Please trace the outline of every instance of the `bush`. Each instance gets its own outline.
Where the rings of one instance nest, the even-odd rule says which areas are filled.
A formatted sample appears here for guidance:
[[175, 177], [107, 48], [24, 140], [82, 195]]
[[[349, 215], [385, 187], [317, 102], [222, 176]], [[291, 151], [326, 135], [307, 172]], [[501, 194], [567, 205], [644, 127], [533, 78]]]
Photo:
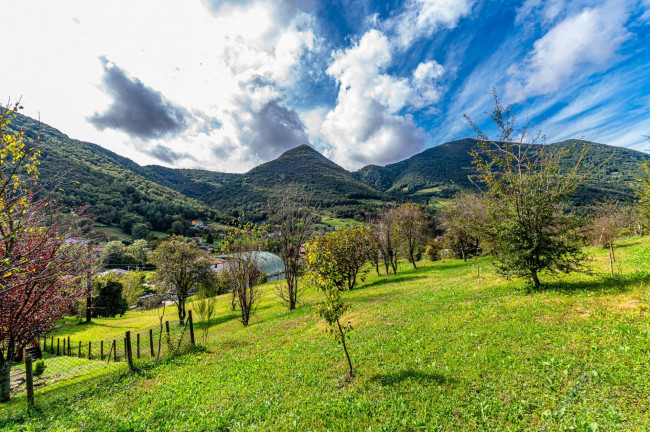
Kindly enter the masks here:
[[42, 359], [36, 361], [33, 373], [33, 375], [37, 377], [41, 376], [44, 372], [47, 366], [45, 365], [45, 361]]
[[426, 254], [430, 261], [436, 261], [440, 259], [441, 257], [440, 252], [442, 251], [443, 247], [443, 246], [442, 242], [437, 242], [439, 241], [432, 240], [427, 244], [426, 249]]

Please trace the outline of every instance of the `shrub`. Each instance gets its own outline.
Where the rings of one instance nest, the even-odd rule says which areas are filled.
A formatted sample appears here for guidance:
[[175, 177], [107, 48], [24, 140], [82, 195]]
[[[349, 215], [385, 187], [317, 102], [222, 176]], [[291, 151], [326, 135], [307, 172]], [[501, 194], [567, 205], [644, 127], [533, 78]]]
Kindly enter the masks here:
[[39, 359], [35, 364], [33, 375], [37, 377], [41, 376], [44, 372], [47, 366], [46, 367], [45, 362], [43, 359]]
[[433, 240], [428, 243], [426, 247], [426, 254], [430, 261], [436, 261], [440, 259], [441, 257], [440, 253], [443, 248], [443, 246], [442, 242], [440, 242]]

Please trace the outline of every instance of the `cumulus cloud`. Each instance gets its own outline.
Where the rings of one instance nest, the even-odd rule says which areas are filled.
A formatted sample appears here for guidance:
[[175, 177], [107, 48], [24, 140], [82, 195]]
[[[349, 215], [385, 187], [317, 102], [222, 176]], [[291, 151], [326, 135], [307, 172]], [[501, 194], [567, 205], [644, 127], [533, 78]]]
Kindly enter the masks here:
[[446, 27], [451, 28], [455, 27], [460, 19], [465, 16], [469, 15], [474, 4], [474, 0], [408, 0], [405, 6], [404, 11], [386, 22], [386, 27], [395, 33], [395, 40], [398, 46], [403, 49], [408, 49], [416, 39], [428, 37], [441, 28]]
[[245, 146], [251, 159], [265, 161], [275, 157], [287, 150], [302, 144], [306, 144], [309, 140], [305, 131], [305, 126], [296, 112], [281, 105], [277, 99], [267, 102], [259, 111], [247, 111], [235, 114], [235, 119], [239, 132], [238, 136], [240, 145]]
[[425, 142], [424, 131], [414, 123], [412, 115], [401, 113], [404, 109], [422, 107], [437, 100], [438, 96], [433, 80], [442, 74], [442, 67], [433, 61], [420, 64], [411, 79], [389, 75], [385, 71], [392, 61], [390, 40], [381, 32], [374, 29], [366, 33], [356, 44], [345, 50], [336, 52], [327, 73], [337, 81], [339, 90], [336, 107], [326, 115], [321, 127], [321, 132], [329, 147], [327, 154], [337, 162], [349, 168], [358, 168], [369, 163], [390, 163], [421, 150]]
[[520, 102], [532, 96], [548, 94], [558, 90], [576, 76], [589, 74], [608, 69], [617, 55], [617, 51], [630, 36], [624, 25], [628, 15], [624, 6], [619, 2], [610, 1], [599, 7], [587, 8], [576, 14], [567, 17], [554, 26], [541, 38], [534, 43], [534, 48], [523, 62], [511, 66], [508, 71], [509, 80], [506, 86], [506, 98], [511, 102]]
[[159, 92], [144, 85], [138, 78], [131, 78], [120, 68], [105, 58], [101, 57], [104, 68], [103, 88], [114, 100], [105, 112], [92, 115], [88, 120], [96, 127], [101, 130], [108, 128], [123, 131], [131, 136], [146, 140], [179, 134], [186, 129], [189, 114], [185, 109], [174, 104], [168, 100]]

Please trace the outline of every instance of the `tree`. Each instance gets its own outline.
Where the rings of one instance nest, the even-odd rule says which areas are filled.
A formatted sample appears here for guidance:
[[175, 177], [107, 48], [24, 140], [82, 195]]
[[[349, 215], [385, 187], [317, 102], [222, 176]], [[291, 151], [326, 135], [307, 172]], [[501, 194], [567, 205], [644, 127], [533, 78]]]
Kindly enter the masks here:
[[279, 228], [280, 235], [278, 241], [278, 254], [283, 261], [285, 266], [286, 284], [277, 284], [277, 293], [281, 300], [287, 304], [289, 310], [295, 309], [299, 296], [299, 279], [303, 270], [301, 250], [310, 237], [317, 219], [315, 212], [309, 208], [309, 197], [304, 193], [285, 191], [279, 200], [269, 203], [270, 222]]
[[123, 289], [122, 293], [129, 306], [137, 305], [140, 297], [146, 294], [144, 282], [145, 282], [145, 273], [137, 271], [128, 271], [121, 279]]
[[123, 315], [128, 309], [128, 303], [123, 294], [123, 287], [122, 283], [118, 277], [114, 275], [109, 275], [93, 280], [93, 290], [94, 294], [92, 313], [93, 317], [114, 317], [118, 315]]
[[347, 278], [345, 267], [339, 261], [340, 257], [335, 249], [328, 247], [328, 242], [323, 242], [322, 238], [307, 244], [306, 248], [307, 272], [311, 285], [323, 295], [324, 301], [316, 307], [317, 314], [326, 321], [329, 327], [329, 331], [342, 346], [346, 357], [348, 368], [348, 380], [352, 379], [354, 375], [353, 365], [347, 348], [346, 337], [352, 327], [349, 322], [345, 324], [341, 324], [341, 317], [350, 309], [350, 304], [342, 300], [342, 286], [341, 281]]
[[186, 316], [186, 303], [188, 298], [204, 279], [212, 275], [212, 261], [209, 254], [197, 248], [193, 242], [186, 242], [177, 237], [173, 237], [161, 243], [151, 255], [151, 261], [157, 269], [153, 279], [160, 293], [168, 295], [178, 308], [179, 319], [182, 325]]
[[132, 237], [133, 238], [137, 240], [138, 239], [143, 239], [147, 238], [150, 232], [150, 227], [148, 223], [138, 223], [134, 224], [131, 231]]
[[[375, 249], [371, 229], [361, 226], [355, 226], [342, 229], [328, 234], [316, 239], [312, 243], [313, 247], [321, 251], [328, 256], [335, 256], [336, 260], [334, 264], [335, 270], [330, 276], [332, 281], [339, 290], [353, 290], [359, 280], [364, 281], [369, 268], [364, 267], [370, 260], [370, 255]], [[311, 263], [312, 269], [316, 267], [317, 263]], [[329, 265], [327, 262], [322, 265]]]
[[482, 191], [483, 196], [489, 201], [495, 217], [489, 229], [490, 242], [495, 255], [498, 270], [506, 276], [525, 276], [531, 279], [536, 290], [540, 287], [539, 273], [544, 270], [557, 271], [566, 273], [581, 269], [584, 258], [581, 248], [581, 237], [579, 231], [579, 221], [576, 216], [566, 211], [563, 205], [574, 192], [585, 176], [578, 172], [585, 154], [584, 148], [572, 168], [562, 171], [559, 164], [566, 159], [574, 148], [552, 148], [544, 144], [544, 138], [540, 132], [529, 135], [529, 124], [518, 131], [514, 116], [509, 107], [504, 108], [494, 92], [495, 107], [489, 116], [499, 132], [494, 141], [483, 133], [467, 115], [466, 118], [476, 131], [479, 142], [472, 155], [477, 174], [471, 178]]
[[387, 209], [381, 212], [377, 221], [373, 228], [375, 232], [375, 236], [380, 257], [383, 262], [386, 272], [386, 274], [389, 274], [389, 269], [392, 269], [394, 275], [396, 273], [398, 262], [398, 255], [395, 240], [395, 236], [393, 224], [394, 213], [392, 209]]
[[135, 264], [139, 266], [144, 266], [147, 261], [147, 256], [146, 249], [148, 245], [147, 240], [140, 239], [135, 241], [130, 245], [128, 245], [124, 250], [123, 260], [126, 262]]
[[212, 280], [206, 279], [199, 285], [198, 294], [198, 300], [194, 303], [196, 312], [203, 321], [202, 328], [204, 343], [207, 343], [208, 334], [212, 318], [214, 316], [216, 308], [217, 295], [220, 294], [218, 284]]
[[26, 346], [39, 338], [79, 300], [83, 297], [83, 287], [77, 276], [82, 270], [80, 248], [69, 247], [65, 240], [84, 229], [86, 220], [82, 217], [76, 217], [73, 211], [68, 218], [58, 217], [58, 212], [64, 210], [46, 196], [38, 199], [34, 196], [43, 191], [37, 182], [40, 153], [36, 146], [38, 142], [27, 142], [23, 132], [12, 133], [7, 129], [17, 107], [10, 109], [0, 108], [0, 276], [0, 390], [0, 403], [10, 399], [10, 372], [14, 359]]
[[392, 218], [393, 229], [398, 240], [398, 243], [403, 250], [409, 262], [411, 262], [414, 268], [417, 268], [416, 262], [418, 248], [422, 248], [425, 241], [425, 234], [428, 223], [425, 215], [417, 204], [411, 203], [407, 203], [395, 209]]
[[446, 242], [456, 255], [466, 261], [468, 255], [477, 253], [482, 235], [482, 231], [489, 222], [489, 207], [481, 197], [475, 194], [465, 193], [461, 192], [443, 207], [439, 214], [439, 220], [440, 226], [444, 229]]
[[265, 276], [260, 267], [259, 254], [262, 241], [259, 227], [252, 224], [246, 224], [240, 229], [232, 230], [227, 237], [225, 251], [228, 256], [225, 263], [225, 276], [232, 289], [233, 297], [233, 306], [239, 307], [242, 325], [247, 327], [254, 312], [256, 304], [261, 294], [261, 290], [257, 286], [265, 280]]
[[120, 241], [115, 240], [108, 243], [107, 244], [102, 254], [102, 263], [104, 267], [110, 268], [114, 268], [124, 264], [124, 255], [126, 250], [124, 244]]

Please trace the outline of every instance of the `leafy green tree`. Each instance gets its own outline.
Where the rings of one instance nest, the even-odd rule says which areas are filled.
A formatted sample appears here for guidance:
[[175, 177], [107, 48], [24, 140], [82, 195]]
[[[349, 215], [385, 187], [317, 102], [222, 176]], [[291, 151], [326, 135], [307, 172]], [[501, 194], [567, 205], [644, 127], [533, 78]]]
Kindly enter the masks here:
[[139, 215], [132, 213], [124, 213], [120, 220], [120, 226], [126, 233], [132, 234], [132, 230], [135, 225], [143, 223], [143, 218]]
[[121, 280], [123, 287], [123, 295], [127, 301], [128, 305], [132, 306], [138, 304], [139, 298], [145, 294], [145, 272], [129, 271], [123, 276]]
[[585, 149], [580, 153], [571, 169], [563, 172], [560, 167], [571, 155], [572, 148], [565, 149], [551, 148], [543, 144], [543, 138], [540, 132], [530, 135], [528, 125], [518, 131], [514, 117], [509, 107], [504, 108], [494, 93], [495, 107], [489, 116], [499, 132], [495, 140], [491, 139], [466, 115], [466, 118], [474, 128], [479, 138], [478, 148], [471, 153], [478, 174], [473, 179], [489, 202], [495, 218], [488, 231], [499, 271], [506, 276], [525, 276], [531, 279], [536, 290], [541, 286], [539, 273], [546, 270], [566, 273], [582, 269], [585, 257], [581, 248], [581, 236], [578, 230], [579, 222], [576, 216], [566, 211], [563, 205], [574, 192], [585, 176], [578, 172], [585, 154]]
[[150, 232], [150, 227], [148, 223], [137, 223], [133, 225], [131, 233], [133, 239], [143, 239], [147, 238]]
[[440, 226], [444, 229], [445, 235], [445, 242], [452, 250], [456, 256], [462, 258], [465, 262], [470, 254], [476, 254], [478, 250], [481, 238], [483, 237], [483, 231], [489, 222], [489, 205], [478, 195], [461, 192], [444, 206], [440, 211], [438, 215]]
[[171, 234], [178, 235], [183, 235], [183, 234], [185, 230], [185, 224], [181, 221], [176, 220], [172, 223], [170, 228]]
[[354, 375], [353, 365], [348, 350], [346, 340], [348, 334], [352, 329], [350, 322], [341, 324], [341, 318], [350, 308], [350, 304], [342, 299], [342, 286], [341, 281], [347, 278], [345, 266], [340, 263], [341, 256], [337, 253], [336, 249], [329, 247], [329, 243], [318, 240], [306, 244], [307, 275], [310, 284], [322, 294], [324, 299], [316, 308], [316, 313], [327, 322], [329, 333], [342, 345], [348, 365], [348, 380], [352, 379]]
[[147, 261], [147, 256], [146, 249], [148, 245], [147, 241], [140, 239], [141, 240], [136, 240], [130, 245], [125, 247], [124, 256], [125, 261], [141, 266], [145, 265]]
[[213, 235], [212, 232], [213, 231], [209, 231], [206, 237], [206, 243], [209, 244], [213, 244], [215, 240]]
[[209, 254], [201, 250], [192, 242], [186, 242], [177, 237], [173, 237], [159, 245], [157, 249], [151, 254], [151, 261], [157, 268], [153, 280], [161, 294], [170, 296], [171, 300], [178, 306], [179, 322], [183, 323], [186, 316], [186, 303], [188, 298], [204, 279], [212, 276], [212, 261]]
[[374, 241], [372, 231], [368, 228], [360, 225], [353, 227], [348, 227], [325, 235], [311, 242], [318, 250], [327, 251], [328, 256], [329, 255], [338, 257], [335, 262], [336, 271], [331, 274], [332, 282], [341, 290], [353, 290], [358, 281], [364, 281], [369, 269], [366, 265], [370, 260], [370, 256], [376, 249], [376, 245]]
[[102, 261], [104, 266], [108, 268], [113, 268], [124, 263], [124, 256], [126, 249], [123, 243], [119, 241], [111, 241], [105, 246], [103, 253]]
[[94, 317], [114, 317], [117, 315], [123, 315], [128, 309], [128, 304], [123, 295], [123, 286], [119, 278], [113, 275], [109, 275], [104, 277], [98, 278], [93, 281], [93, 290], [95, 294], [92, 311]]

